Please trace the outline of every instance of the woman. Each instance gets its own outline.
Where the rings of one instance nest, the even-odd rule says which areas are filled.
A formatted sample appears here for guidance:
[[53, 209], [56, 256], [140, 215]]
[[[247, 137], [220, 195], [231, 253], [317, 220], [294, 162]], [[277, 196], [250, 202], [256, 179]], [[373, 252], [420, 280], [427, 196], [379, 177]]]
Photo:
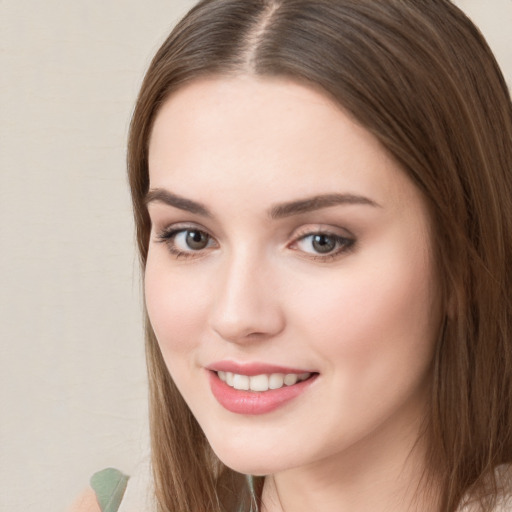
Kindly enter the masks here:
[[508, 89], [488, 47], [473, 24], [447, 0], [204, 0], [189, 12], [158, 51], [144, 80], [131, 125], [128, 163], [145, 289], [155, 511], [341, 511], [508, 511], [508, 466], [512, 461], [512, 300], [512, 111]]

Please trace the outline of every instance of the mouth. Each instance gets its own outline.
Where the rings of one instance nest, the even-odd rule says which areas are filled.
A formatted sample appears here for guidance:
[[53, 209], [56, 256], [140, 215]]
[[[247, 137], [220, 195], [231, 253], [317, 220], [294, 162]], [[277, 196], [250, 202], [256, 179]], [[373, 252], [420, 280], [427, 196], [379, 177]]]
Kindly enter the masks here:
[[275, 373], [254, 375], [252, 376], [224, 371], [216, 371], [218, 378], [228, 386], [236, 390], [258, 392], [266, 392], [270, 390], [277, 390], [287, 386], [292, 386], [300, 382], [306, 381], [315, 374], [310, 372], [299, 373]]
[[212, 394], [222, 407], [235, 414], [248, 415], [256, 415], [269, 413], [292, 401], [296, 401], [302, 395], [306, 393], [319, 377], [319, 373], [264, 365], [254, 365], [243, 367], [229, 363], [219, 365], [215, 368], [208, 368], [210, 386]]

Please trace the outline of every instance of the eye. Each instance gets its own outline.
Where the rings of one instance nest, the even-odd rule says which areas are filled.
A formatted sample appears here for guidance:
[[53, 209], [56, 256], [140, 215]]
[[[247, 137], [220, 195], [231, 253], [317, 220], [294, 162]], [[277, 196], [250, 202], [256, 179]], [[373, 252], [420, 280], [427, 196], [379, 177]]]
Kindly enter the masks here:
[[314, 235], [310, 235], [308, 238], [312, 238], [310, 243], [312, 248], [317, 252], [323, 254], [332, 252], [337, 246], [337, 241], [335, 237], [330, 235], [324, 234], [318, 234]]
[[162, 231], [157, 237], [157, 241], [166, 244], [170, 252], [177, 257], [181, 258], [198, 256], [206, 249], [217, 246], [215, 240], [205, 231], [195, 228], [172, 228]]
[[333, 258], [350, 249], [353, 245], [355, 241], [354, 239], [327, 232], [318, 232], [314, 233], [310, 233], [302, 236], [293, 244], [296, 248], [310, 255], [316, 259], [320, 259]]
[[204, 232], [197, 230], [191, 230], [187, 229], [179, 232], [175, 234], [174, 239], [174, 245], [182, 250], [187, 250], [198, 251], [203, 249], [207, 247], [209, 242], [209, 235]]

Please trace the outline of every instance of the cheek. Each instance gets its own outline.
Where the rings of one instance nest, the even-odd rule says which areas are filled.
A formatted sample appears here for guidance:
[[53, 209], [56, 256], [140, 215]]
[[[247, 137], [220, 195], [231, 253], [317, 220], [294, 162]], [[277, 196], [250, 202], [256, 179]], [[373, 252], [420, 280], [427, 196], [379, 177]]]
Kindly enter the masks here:
[[404, 366], [415, 367], [424, 366], [430, 362], [440, 316], [437, 310], [436, 292], [433, 285], [434, 280], [429, 259], [421, 252], [416, 255], [396, 250], [386, 252], [381, 250], [378, 258], [370, 258], [371, 262], [360, 260], [354, 265], [342, 270], [335, 278], [328, 276], [322, 287], [320, 282], [312, 283], [309, 294], [297, 294], [300, 303], [295, 307], [302, 312], [307, 321], [302, 323], [303, 328], [308, 330], [318, 350], [335, 364], [344, 368], [346, 374], [360, 376], [363, 372], [391, 373]]
[[149, 251], [144, 282], [146, 305], [150, 321], [166, 361], [168, 353], [181, 352], [186, 352], [199, 344], [201, 337], [199, 333], [205, 322], [203, 316], [205, 296], [204, 289], [194, 282], [189, 273], [173, 271], [163, 255]]

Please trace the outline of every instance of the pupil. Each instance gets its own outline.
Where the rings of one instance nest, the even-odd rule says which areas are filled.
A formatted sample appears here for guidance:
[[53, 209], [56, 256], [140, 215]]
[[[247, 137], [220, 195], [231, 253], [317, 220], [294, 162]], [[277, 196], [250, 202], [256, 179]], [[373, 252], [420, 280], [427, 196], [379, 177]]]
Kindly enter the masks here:
[[207, 235], [199, 231], [187, 231], [187, 244], [191, 249], [198, 250], [205, 248], [208, 242]]
[[315, 235], [312, 243], [315, 250], [320, 253], [326, 253], [330, 252], [335, 249], [335, 245], [336, 243], [333, 237], [326, 235]]

